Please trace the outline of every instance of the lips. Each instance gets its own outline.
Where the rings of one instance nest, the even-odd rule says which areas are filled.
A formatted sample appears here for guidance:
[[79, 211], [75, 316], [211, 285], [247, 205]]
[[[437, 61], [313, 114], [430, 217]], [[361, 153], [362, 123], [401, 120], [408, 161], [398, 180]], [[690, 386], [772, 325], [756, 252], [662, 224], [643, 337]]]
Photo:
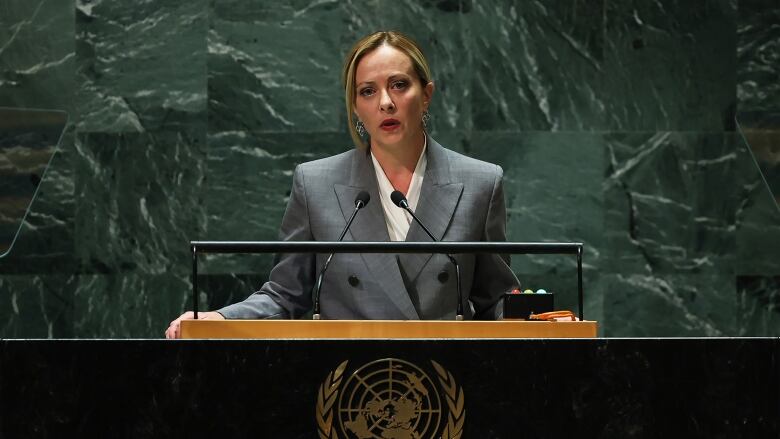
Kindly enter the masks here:
[[383, 120], [380, 126], [380, 128], [386, 131], [390, 131], [400, 127], [400, 121], [399, 121], [395, 119], [390, 118]]

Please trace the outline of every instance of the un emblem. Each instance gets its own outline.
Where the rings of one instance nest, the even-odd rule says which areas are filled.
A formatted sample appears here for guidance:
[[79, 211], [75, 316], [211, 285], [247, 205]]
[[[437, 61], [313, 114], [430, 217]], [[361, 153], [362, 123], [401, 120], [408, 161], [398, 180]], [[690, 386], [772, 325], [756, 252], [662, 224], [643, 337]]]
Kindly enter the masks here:
[[343, 362], [327, 375], [318, 392], [316, 415], [319, 437], [323, 439], [351, 438], [364, 439], [430, 439], [435, 438], [452, 439], [461, 437], [465, 418], [464, 396], [462, 388], [458, 388], [453, 376], [435, 361], [430, 361], [436, 373], [434, 380], [418, 366], [400, 359], [390, 358], [373, 361], [361, 366], [345, 379], [344, 374], [348, 361]]

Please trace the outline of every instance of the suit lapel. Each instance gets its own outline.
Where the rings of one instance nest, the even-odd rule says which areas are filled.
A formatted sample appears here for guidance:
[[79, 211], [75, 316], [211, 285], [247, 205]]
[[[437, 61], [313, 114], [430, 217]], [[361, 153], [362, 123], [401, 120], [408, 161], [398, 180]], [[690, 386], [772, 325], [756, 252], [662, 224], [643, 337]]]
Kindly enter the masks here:
[[[441, 240], [446, 232], [463, 191], [463, 183], [450, 183], [449, 163], [444, 149], [429, 136], [427, 157], [428, 161], [418, 204], [415, 213], [423, 224], [427, 227], [437, 240]], [[402, 267], [410, 280], [415, 281], [420, 273], [432, 256], [431, 254], [403, 254], [398, 257]], [[414, 220], [407, 233], [406, 242], [431, 242], [430, 238]]]
[[[370, 157], [363, 151], [356, 150], [353, 157], [350, 182], [349, 186], [341, 185], [333, 185], [343, 215], [346, 222], [354, 211], [354, 199], [361, 190], [367, 191], [370, 196], [370, 201], [357, 215], [348, 233], [352, 240], [360, 242], [390, 241], [378, 191], [376, 179]], [[378, 254], [361, 254], [362, 258], [374, 279], [384, 290], [396, 307], [409, 319], [416, 319], [420, 318], [408, 294], [404, 283], [394, 254]]]
[[345, 222], [349, 220], [354, 211], [355, 199], [360, 192], [364, 190], [369, 191], [370, 198], [369, 203], [358, 213], [344, 240], [361, 241], [385, 241], [389, 240], [386, 227], [382, 230], [374, 226], [384, 220], [383, 212], [381, 210], [381, 204], [378, 203], [379, 196], [366, 187], [356, 187], [337, 184], [334, 187]]

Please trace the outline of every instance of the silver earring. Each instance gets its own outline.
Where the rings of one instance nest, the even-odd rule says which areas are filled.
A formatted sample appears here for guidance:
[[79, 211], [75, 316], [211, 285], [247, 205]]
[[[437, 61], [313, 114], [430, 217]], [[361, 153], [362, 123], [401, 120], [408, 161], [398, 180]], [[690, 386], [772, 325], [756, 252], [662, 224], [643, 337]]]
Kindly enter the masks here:
[[365, 137], [367, 133], [364, 125], [362, 121], [358, 119], [356, 122], [355, 127], [357, 132], [360, 137]]
[[422, 121], [423, 127], [427, 127], [428, 124], [430, 120], [430, 113], [426, 110], [425, 110], [422, 116]]

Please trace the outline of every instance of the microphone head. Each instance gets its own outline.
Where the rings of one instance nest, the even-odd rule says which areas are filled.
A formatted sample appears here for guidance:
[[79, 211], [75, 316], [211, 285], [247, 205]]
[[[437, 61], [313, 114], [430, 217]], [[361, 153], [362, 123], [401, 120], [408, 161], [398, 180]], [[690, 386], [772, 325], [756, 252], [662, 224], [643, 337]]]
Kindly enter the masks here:
[[399, 207], [404, 207], [408, 204], [406, 198], [403, 194], [403, 193], [397, 190], [396, 190], [391, 193], [391, 199], [394, 204]]
[[361, 208], [368, 204], [369, 200], [370, 202], [370, 197], [369, 193], [365, 191], [360, 191], [362, 192], [359, 192], [355, 199], [355, 203], [356, 207]]

